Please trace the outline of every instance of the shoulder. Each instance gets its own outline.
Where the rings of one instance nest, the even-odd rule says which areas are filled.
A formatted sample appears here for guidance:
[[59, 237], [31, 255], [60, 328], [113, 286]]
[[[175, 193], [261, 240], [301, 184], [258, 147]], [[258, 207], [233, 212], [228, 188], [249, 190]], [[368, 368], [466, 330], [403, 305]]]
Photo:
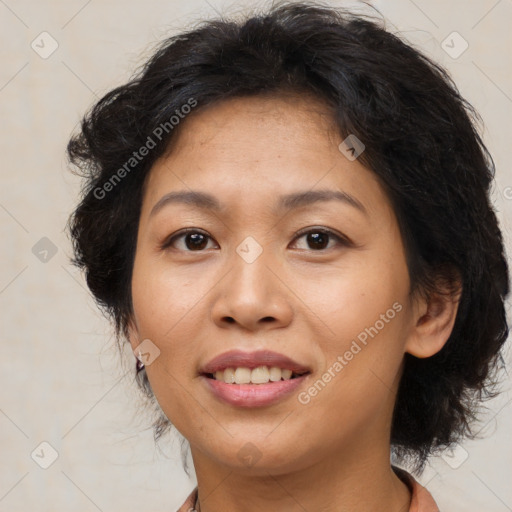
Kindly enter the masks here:
[[[399, 478], [403, 480], [410, 489], [412, 497], [409, 512], [439, 512], [439, 509], [432, 496], [429, 491], [418, 482], [406, 471], [400, 468], [393, 466], [393, 469]], [[197, 486], [189, 495], [181, 507], [176, 512], [195, 512], [194, 506], [197, 496]]]
[[429, 491], [418, 482], [414, 478], [411, 474], [404, 470], [393, 465], [393, 470], [397, 475], [409, 488], [411, 492], [411, 504], [408, 512], [439, 512], [439, 507], [438, 507]]

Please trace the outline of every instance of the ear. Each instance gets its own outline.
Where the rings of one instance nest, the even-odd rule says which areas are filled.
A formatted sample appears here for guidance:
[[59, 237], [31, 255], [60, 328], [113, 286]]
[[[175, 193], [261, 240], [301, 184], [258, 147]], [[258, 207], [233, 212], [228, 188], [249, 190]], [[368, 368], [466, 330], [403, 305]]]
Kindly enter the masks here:
[[423, 297], [415, 299], [414, 314], [414, 325], [405, 347], [405, 351], [419, 358], [428, 358], [441, 350], [449, 338], [453, 329], [459, 305], [462, 289], [460, 278], [458, 276], [455, 281], [439, 281], [436, 291], [431, 293], [428, 297]]
[[131, 346], [132, 350], [133, 352], [140, 343], [140, 340], [138, 327], [136, 326], [136, 322], [132, 316], [128, 321], [127, 328], [127, 336]]

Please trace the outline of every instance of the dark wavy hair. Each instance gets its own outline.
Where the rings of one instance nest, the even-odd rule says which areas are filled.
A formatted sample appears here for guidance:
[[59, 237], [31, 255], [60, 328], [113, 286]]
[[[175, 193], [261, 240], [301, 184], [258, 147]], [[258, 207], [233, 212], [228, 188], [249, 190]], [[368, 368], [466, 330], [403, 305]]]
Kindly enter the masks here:
[[[127, 336], [127, 325], [132, 313], [131, 278], [144, 183], [156, 159], [169, 149], [177, 131], [186, 128], [186, 119], [177, 125], [170, 118], [184, 117], [185, 105], [197, 102], [193, 116], [203, 107], [229, 98], [289, 93], [314, 96], [328, 105], [341, 135], [355, 134], [367, 147], [358, 159], [378, 177], [392, 203], [405, 245], [412, 292], [428, 295], [443, 290], [458, 277], [463, 287], [453, 332], [444, 347], [432, 357], [420, 359], [406, 354], [392, 422], [391, 445], [398, 462], [414, 464], [413, 470], [420, 474], [428, 457], [467, 436], [474, 437], [473, 425], [482, 401], [496, 394], [502, 347], [509, 333], [504, 304], [510, 286], [501, 232], [488, 195], [496, 168], [478, 133], [479, 116], [461, 95], [445, 70], [382, 26], [381, 20], [317, 4], [285, 2], [240, 20], [220, 19], [202, 22], [198, 27], [165, 40], [129, 82], [107, 93], [83, 118], [80, 131], [69, 140], [68, 157], [85, 179], [80, 202], [68, 221], [74, 248], [73, 263], [85, 271], [87, 283], [95, 298], [115, 326], [119, 348]], [[172, 426], [162, 413], [153, 425], [156, 439]], [[129, 159], [150, 140], [158, 144], [135, 163]], [[141, 388], [155, 402], [145, 371], [137, 378]]]

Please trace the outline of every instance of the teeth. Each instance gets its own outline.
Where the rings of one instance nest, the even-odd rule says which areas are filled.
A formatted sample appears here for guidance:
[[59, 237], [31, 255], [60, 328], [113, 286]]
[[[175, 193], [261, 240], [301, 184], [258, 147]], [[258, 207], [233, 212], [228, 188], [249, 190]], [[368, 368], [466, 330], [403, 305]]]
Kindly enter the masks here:
[[[216, 377], [219, 380], [224, 380], [224, 382], [229, 383], [235, 383], [235, 373], [233, 368], [226, 368], [223, 373], [222, 371], [216, 372]], [[221, 374], [220, 375], [220, 378], [217, 377], [217, 373]]]
[[292, 375], [292, 371], [288, 369], [284, 369], [282, 370], [281, 371], [282, 377], [285, 381], [286, 380], [290, 379]]
[[265, 383], [269, 382], [270, 375], [269, 370], [266, 366], [263, 366], [255, 368], [251, 371], [251, 375], [250, 379], [252, 383], [257, 384]]
[[269, 372], [271, 381], [277, 381], [281, 380], [282, 372], [282, 371], [280, 368], [276, 367], [271, 367]]
[[215, 371], [214, 378], [229, 384], [237, 383], [235, 384], [264, 384], [270, 382], [268, 381], [275, 382], [282, 380], [289, 380], [292, 376], [292, 370], [275, 367], [260, 366], [251, 370], [247, 367], [227, 368], [223, 371]]
[[247, 384], [251, 382], [251, 371], [250, 369], [241, 367], [243, 368], [237, 368], [235, 371], [235, 383], [238, 384]]

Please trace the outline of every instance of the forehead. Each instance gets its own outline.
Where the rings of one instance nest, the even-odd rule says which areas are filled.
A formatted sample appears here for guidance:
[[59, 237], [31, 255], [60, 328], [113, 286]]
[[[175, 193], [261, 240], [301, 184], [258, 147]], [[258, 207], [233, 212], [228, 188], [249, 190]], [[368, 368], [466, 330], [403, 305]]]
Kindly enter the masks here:
[[327, 152], [339, 137], [332, 113], [327, 104], [312, 96], [304, 96], [280, 94], [276, 96], [259, 96], [237, 97], [211, 104], [195, 110], [183, 122], [167, 155], [172, 153], [176, 156], [181, 151], [202, 150], [203, 155], [206, 150], [215, 151], [221, 159], [223, 151], [226, 155], [255, 158], [257, 152], [258, 159], [269, 160], [281, 155], [291, 157], [290, 150], [302, 157], [311, 152], [312, 137], [318, 151]]
[[244, 197], [248, 202], [261, 201], [269, 202], [277, 193], [288, 194], [301, 190], [323, 189], [328, 188], [361, 196], [361, 203], [370, 205], [376, 201], [386, 199], [375, 175], [356, 160], [350, 162], [337, 147], [343, 139], [337, 129], [331, 112], [326, 104], [311, 96], [289, 96], [265, 97], [255, 96], [229, 99], [196, 111], [183, 121], [167, 153], [154, 164], [147, 181], [145, 203], [153, 206], [164, 194], [173, 190], [200, 189], [222, 196], [226, 199]]

